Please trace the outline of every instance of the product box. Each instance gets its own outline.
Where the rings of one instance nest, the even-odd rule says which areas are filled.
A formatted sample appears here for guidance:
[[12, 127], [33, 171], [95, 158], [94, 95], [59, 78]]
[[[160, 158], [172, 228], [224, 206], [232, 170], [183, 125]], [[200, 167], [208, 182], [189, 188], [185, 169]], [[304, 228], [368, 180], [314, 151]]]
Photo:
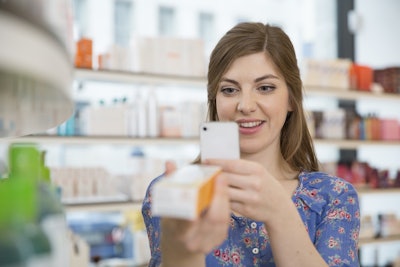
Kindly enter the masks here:
[[93, 44], [93, 43], [92, 39], [86, 38], [81, 38], [76, 44], [75, 65], [76, 67], [81, 68], [87, 68], [91, 69], [92, 67]]
[[212, 198], [214, 187], [214, 182], [217, 175], [221, 172], [221, 168], [217, 166], [191, 164], [177, 170], [164, 178], [154, 185], [152, 192], [152, 212], [153, 216], [169, 217], [174, 218], [178, 218], [190, 220], [196, 219], [210, 203]]

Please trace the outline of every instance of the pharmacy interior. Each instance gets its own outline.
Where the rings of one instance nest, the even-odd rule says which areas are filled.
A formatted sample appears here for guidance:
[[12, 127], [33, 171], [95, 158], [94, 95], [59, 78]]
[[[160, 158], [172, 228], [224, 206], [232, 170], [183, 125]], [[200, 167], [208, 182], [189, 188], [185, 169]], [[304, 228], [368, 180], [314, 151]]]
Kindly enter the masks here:
[[150, 256], [147, 236], [140, 209], [148, 183], [163, 172], [165, 160], [172, 158], [180, 167], [194, 160], [199, 152], [199, 124], [206, 119], [206, 68], [211, 50], [219, 38], [237, 22], [251, 20], [271, 23], [282, 27], [293, 41], [301, 68], [309, 126], [322, 167], [325, 171], [342, 177], [355, 185], [359, 194], [361, 209], [361, 225], [359, 249], [361, 266], [400, 266], [400, 208], [397, 204], [400, 200], [400, 54], [397, 50], [400, 44], [400, 35], [393, 26], [399, 24], [400, 1], [394, 0], [379, 1], [367, 0], [291, 0], [277, 1], [249, 0], [244, 10], [240, 0], [196, 1], [162, 0], [74, 0], [28, 1], [0, 1], [0, 33], [2, 37], [0, 55], [0, 195], [0, 266], [23, 266], [35, 263], [44, 266], [146, 266]]

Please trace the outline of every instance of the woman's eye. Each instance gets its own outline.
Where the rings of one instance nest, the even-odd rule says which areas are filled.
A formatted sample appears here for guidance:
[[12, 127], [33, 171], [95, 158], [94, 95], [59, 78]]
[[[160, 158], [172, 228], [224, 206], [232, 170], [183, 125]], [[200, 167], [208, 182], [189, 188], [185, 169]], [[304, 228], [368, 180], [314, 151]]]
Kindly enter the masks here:
[[226, 88], [221, 88], [221, 92], [225, 94], [234, 94], [237, 90], [237, 89], [229, 87], [224, 87]]
[[275, 86], [274, 86], [264, 85], [266, 86], [262, 86], [258, 88], [259, 91], [264, 92], [269, 92], [274, 90], [275, 88]]

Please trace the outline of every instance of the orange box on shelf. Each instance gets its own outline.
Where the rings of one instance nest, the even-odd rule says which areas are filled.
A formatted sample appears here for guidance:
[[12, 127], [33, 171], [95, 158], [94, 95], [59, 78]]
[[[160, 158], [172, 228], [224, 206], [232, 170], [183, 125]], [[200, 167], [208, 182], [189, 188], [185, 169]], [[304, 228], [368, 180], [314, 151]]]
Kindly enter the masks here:
[[371, 67], [355, 64], [353, 64], [353, 68], [356, 80], [356, 84], [355, 85], [357, 90], [366, 91], [370, 91], [373, 80], [373, 70]]
[[209, 205], [212, 199], [214, 188], [214, 182], [217, 175], [221, 172], [221, 168], [217, 166], [205, 165], [191, 164], [175, 171], [155, 184], [152, 190], [152, 199], [153, 203], [152, 208], [152, 212], [153, 216], [169, 217], [174, 218], [178, 218], [190, 220], [196, 219]]
[[76, 44], [75, 65], [76, 67], [81, 68], [92, 68], [93, 43], [91, 39], [85, 38], [81, 38]]

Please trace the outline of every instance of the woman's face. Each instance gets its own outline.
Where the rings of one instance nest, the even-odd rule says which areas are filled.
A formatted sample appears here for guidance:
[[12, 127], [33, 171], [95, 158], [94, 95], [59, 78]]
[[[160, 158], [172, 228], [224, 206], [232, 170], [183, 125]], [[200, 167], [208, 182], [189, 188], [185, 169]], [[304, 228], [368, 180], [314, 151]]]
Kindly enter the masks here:
[[280, 151], [280, 132], [286, 119], [288, 111], [292, 111], [289, 102], [289, 92], [284, 78], [277, 69], [274, 62], [263, 52], [253, 54], [241, 57], [235, 60], [232, 65], [222, 77], [219, 86], [216, 98], [216, 104], [218, 117], [220, 121], [234, 121], [238, 123], [240, 134], [240, 146], [242, 154], [254, 154], [266, 152], [272, 148], [272, 151]]

